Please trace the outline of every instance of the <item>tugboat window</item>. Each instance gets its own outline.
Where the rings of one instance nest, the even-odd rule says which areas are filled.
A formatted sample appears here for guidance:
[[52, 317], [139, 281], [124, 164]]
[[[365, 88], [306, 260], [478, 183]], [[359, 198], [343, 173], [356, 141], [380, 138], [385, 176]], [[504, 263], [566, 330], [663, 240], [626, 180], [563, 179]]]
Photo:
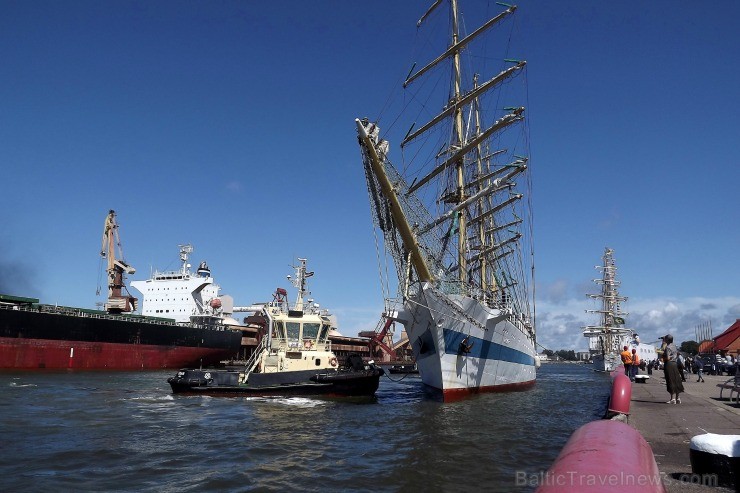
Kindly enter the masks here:
[[286, 322], [287, 334], [287, 338], [290, 340], [298, 340], [300, 335], [300, 324], [296, 322]]
[[330, 328], [328, 325], [322, 325], [321, 329], [321, 333], [319, 339], [320, 342], [324, 342], [326, 339], [328, 335]]
[[320, 358], [316, 358], [315, 361], [315, 365], [318, 366], [316, 367], [321, 366]]
[[283, 324], [282, 322], [275, 322], [273, 328], [273, 337], [275, 337], [285, 339], [286, 337]]
[[316, 339], [319, 331], [320, 324], [316, 323], [303, 323], [303, 339], [312, 339], [310, 340]]

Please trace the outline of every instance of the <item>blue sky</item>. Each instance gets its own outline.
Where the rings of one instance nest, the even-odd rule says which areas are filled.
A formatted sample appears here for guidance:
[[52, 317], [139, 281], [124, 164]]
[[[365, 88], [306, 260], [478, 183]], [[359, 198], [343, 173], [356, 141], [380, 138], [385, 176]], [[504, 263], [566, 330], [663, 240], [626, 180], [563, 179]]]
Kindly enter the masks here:
[[[133, 279], [145, 279], [152, 268], [177, 268], [177, 244], [194, 244], [193, 264], [207, 259], [220, 286], [240, 304], [268, 300], [276, 287], [289, 287], [285, 279], [296, 257], [306, 257], [316, 274], [311, 285], [315, 299], [338, 316], [341, 332], [351, 335], [374, 326], [383, 307], [369, 207], [353, 118], [375, 117], [410, 66], [415, 23], [431, 2], [186, 1], [0, 1], [0, 165], [2, 180], [0, 232], [0, 292], [41, 298], [43, 302], [94, 307], [102, 229], [108, 208], [117, 210], [126, 260], [139, 270]], [[716, 335], [740, 316], [740, 209], [738, 203], [740, 128], [739, 3], [728, 0], [710, 3], [660, 1], [644, 2], [520, 1], [513, 48], [527, 61], [534, 198], [538, 338], [546, 348], [586, 348], [580, 327], [595, 320], [585, 313], [604, 247], [614, 248], [629, 324], [650, 340], [671, 330], [679, 341], [693, 338], [696, 325], [710, 319]]]

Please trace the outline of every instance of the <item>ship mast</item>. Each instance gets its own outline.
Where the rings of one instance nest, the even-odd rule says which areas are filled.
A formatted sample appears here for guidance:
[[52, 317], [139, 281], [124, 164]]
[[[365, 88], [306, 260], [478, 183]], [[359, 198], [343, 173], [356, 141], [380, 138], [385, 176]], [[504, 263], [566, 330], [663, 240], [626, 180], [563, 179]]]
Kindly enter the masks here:
[[[437, 114], [420, 126], [413, 123], [400, 144], [402, 150], [413, 144], [411, 154], [416, 157], [426, 153], [430, 159], [412, 171], [398, 171], [387, 158], [389, 143], [379, 137], [379, 127], [366, 119], [356, 120], [371, 201], [371, 211], [378, 228], [383, 231], [387, 249], [392, 252], [405, 296], [412, 281], [431, 282], [443, 289], [482, 297], [493, 303], [508, 304], [513, 299], [504, 291], [519, 292], [518, 282], [508, 274], [520, 265], [521, 259], [514, 254], [523, 235], [517, 231], [522, 220], [514, 211], [523, 196], [512, 179], [527, 170], [527, 158], [518, 156], [500, 143], [504, 130], [523, 120], [524, 107], [503, 107], [504, 114], [486, 125], [480, 113], [481, 99], [524, 70], [526, 62], [507, 59], [503, 61], [514, 65], [479, 83], [477, 74], [472, 77], [472, 87], [467, 88], [462, 56], [467, 49], [474, 49], [473, 42], [515, 12], [516, 6], [511, 6], [465, 36], [458, 0], [449, 0], [450, 21], [446, 39], [447, 48], [436, 58], [418, 70], [410, 72], [403, 84], [405, 90], [423, 75], [444, 63], [449, 71], [446, 103]], [[426, 145], [435, 139], [419, 138], [433, 130], [444, 132], [442, 149]], [[416, 25], [421, 25], [442, 2], [436, 0]], [[431, 95], [432, 91], [422, 85], [418, 94]], [[518, 295], [515, 304], [525, 306], [526, 298]], [[498, 161], [507, 155], [514, 156], [507, 165]], [[491, 140], [498, 142], [499, 150], [491, 149]], [[515, 150], [521, 142], [515, 140], [511, 145]]]
[[597, 294], [587, 294], [591, 298], [601, 300], [601, 310], [586, 310], [587, 313], [600, 313], [600, 325], [584, 327], [584, 336], [588, 337], [603, 336], [606, 349], [614, 351], [619, 349], [619, 341], [624, 334], [631, 334], [631, 330], [624, 327], [624, 317], [629, 314], [621, 310], [621, 303], [627, 301], [627, 297], [621, 296], [618, 291], [619, 282], [616, 278], [616, 266], [613, 256], [613, 250], [607, 247], [602, 258], [604, 264], [595, 268], [602, 270], [602, 278], [592, 280], [597, 284], [601, 285], [601, 292]]
[[[108, 298], [104, 309], [110, 313], [118, 313], [131, 312], [136, 310], [137, 299], [122, 291], [126, 289], [124, 278], [124, 274], [134, 274], [136, 269], [124, 262], [118, 231], [118, 225], [116, 221], [116, 214], [114, 210], [110, 210], [105, 221], [100, 256], [107, 259], [108, 289]], [[118, 249], [118, 256], [115, 254]]]
[[[307, 259], [303, 258], [298, 258], [300, 265], [298, 266], [294, 266], [296, 277], [291, 281], [298, 291], [296, 301], [294, 306], [294, 310], [299, 311], [303, 311], [304, 301], [304, 297], [309, 294], [306, 282], [307, 278], [314, 276], [314, 271], [308, 272], [306, 268]], [[287, 276], [290, 281], [292, 276]]]
[[[458, 213], [458, 269], [459, 279], [462, 285], [467, 281], [466, 230], [466, 208], [462, 208]], [[457, 184], [457, 189], [455, 195], [455, 200], [457, 204], [464, 202], [465, 198], [464, 185], [464, 169], [465, 159], [463, 154], [455, 165]], [[454, 50], [453, 61], [454, 85], [454, 101], [460, 101], [462, 92], [461, 85], [460, 48]], [[458, 106], [455, 111], [454, 125], [455, 139], [453, 146], [463, 148], [463, 106]], [[452, 46], [458, 46], [459, 30], [457, 0], [451, 0], [452, 19], [453, 23], [452, 36]]]

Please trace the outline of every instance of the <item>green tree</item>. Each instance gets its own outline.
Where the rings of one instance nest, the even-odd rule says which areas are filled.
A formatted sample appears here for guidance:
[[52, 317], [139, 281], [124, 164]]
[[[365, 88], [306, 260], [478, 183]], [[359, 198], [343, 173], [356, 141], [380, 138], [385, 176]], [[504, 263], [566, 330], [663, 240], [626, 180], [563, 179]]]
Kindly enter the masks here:
[[568, 361], [573, 361], [577, 360], [577, 357], [574, 350], [570, 349], [572, 350], [559, 350], [555, 353], [562, 359]]
[[698, 353], [699, 346], [699, 342], [693, 341], [686, 341], [682, 342], [679, 348], [680, 351], [688, 353], [694, 355]]

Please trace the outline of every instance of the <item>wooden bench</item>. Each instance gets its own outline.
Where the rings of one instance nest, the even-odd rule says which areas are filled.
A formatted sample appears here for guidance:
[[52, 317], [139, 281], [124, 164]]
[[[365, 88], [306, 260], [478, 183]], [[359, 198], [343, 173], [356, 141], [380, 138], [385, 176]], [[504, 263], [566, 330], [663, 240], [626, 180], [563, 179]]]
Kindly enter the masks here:
[[732, 378], [723, 383], [717, 384], [720, 389], [720, 400], [725, 389], [730, 389], [730, 394], [729, 398], [731, 402], [733, 399], [733, 394], [735, 394], [735, 402], [740, 404], [740, 375], [736, 375], [736, 376]]

